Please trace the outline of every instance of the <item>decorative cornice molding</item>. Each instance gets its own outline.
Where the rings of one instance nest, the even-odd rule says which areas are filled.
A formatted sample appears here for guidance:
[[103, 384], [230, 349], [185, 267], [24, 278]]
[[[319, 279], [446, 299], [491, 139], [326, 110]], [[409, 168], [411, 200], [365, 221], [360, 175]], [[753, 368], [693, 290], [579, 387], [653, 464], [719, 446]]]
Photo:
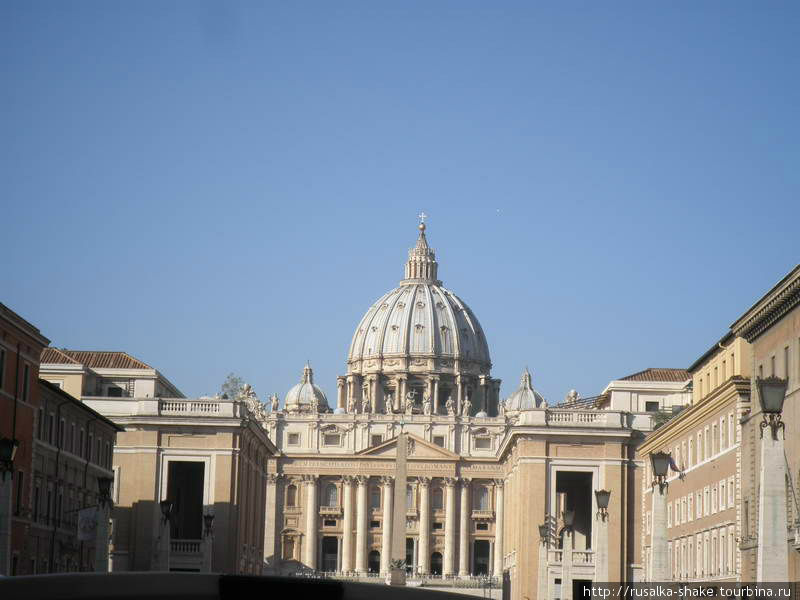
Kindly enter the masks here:
[[751, 343], [791, 310], [800, 304], [800, 264], [791, 272], [738, 320], [731, 325], [733, 333], [744, 338]]

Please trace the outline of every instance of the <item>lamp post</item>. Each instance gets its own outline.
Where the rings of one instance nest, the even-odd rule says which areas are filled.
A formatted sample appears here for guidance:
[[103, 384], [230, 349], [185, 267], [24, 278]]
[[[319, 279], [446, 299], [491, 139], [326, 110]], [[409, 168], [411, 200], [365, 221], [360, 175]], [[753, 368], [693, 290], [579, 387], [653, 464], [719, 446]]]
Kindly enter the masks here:
[[[788, 569], [787, 534], [787, 515], [785, 482], [786, 472], [784, 448], [785, 424], [780, 420], [788, 381], [775, 377], [757, 378], [756, 384], [763, 420], [760, 424], [761, 434], [761, 444], [757, 560], [756, 582], [784, 582], [789, 580]], [[768, 426], [772, 435], [764, 436], [764, 431]]]
[[208, 512], [203, 515], [204, 530], [203, 535], [204, 535], [203, 570], [205, 572], [211, 572], [212, 568], [213, 533], [213, 522], [215, 516], [213, 512]]
[[608, 556], [608, 509], [611, 493], [609, 490], [602, 489], [600, 490], [595, 490], [595, 497], [598, 509], [596, 513], [597, 522], [596, 525], [597, 537], [596, 535], [597, 542], [595, 550], [595, 581], [603, 582], [607, 582], [609, 579], [608, 567], [609, 563]]
[[650, 581], [660, 582], [669, 581], [669, 554], [667, 536], [667, 493], [668, 485], [666, 481], [671, 457], [669, 453], [663, 452], [650, 453], [650, 457], [654, 478], [651, 484], [652, 490], [652, 519], [651, 550]]
[[109, 514], [112, 503], [111, 498], [111, 486], [113, 482], [113, 478], [109, 477], [97, 477], [98, 491], [98, 498], [97, 521], [95, 547], [95, 571], [100, 572], [108, 572], [109, 568]]
[[[20, 442], [13, 438], [1, 438], [0, 443], [0, 575], [10, 575], [10, 570], [12, 502], [12, 498], [14, 458]], [[5, 476], [10, 473], [10, 478]]]
[[159, 526], [159, 536], [156, 543], [156, 549], [154, 555], [154, 570], [163, 571], [169, 571], [170, 545], [170, 527], [174, 504], [173, 500], [163, 499], [159, 504], [161, 515]]

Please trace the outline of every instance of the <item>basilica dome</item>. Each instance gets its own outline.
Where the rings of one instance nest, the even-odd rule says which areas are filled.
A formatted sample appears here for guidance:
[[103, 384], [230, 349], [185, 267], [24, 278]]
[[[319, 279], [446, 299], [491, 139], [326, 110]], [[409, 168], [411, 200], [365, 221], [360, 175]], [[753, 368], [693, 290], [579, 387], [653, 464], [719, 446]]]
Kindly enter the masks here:
[[309, 364], [305, 365], [301, 381], [290, 389], [285, 398], [284, 406], [287, 411], [292, 412], [328, 412], [329, 408], [327, 399], [324, 393], [318, 386], [313, 383], [313, 372]]
[[350, 370], [370, 371], [372, 367], [380, 368], [381, 361], [389, 365], [408, 360], [412, 366], [430, 363], [433, 371], [488, 373], [491, 367], [488, 345], [480, 324], [472, 311], [464, 302], [437, 279], [437, 265], [434, 252], [427, 244], [423, 222], [416, 245], [410, 250], [405, 269], [405, 277], [396, 288], [385, 294], [371, 306], [359, 323], [353, 337], [348, 356]]

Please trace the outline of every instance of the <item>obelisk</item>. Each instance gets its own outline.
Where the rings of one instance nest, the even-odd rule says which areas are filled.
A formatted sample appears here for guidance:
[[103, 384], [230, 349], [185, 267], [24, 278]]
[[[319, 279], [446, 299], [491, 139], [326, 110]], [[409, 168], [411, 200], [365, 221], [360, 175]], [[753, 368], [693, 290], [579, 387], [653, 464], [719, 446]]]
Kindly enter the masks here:
[[403, 430], [404, 424], [401, 420], [401, 430], [397, 440], [395, 474], [394, 497], [394, 513], [392, 517], [392, 539], [390, 569], [390, 585], [405, 585], [405, 568], [394, 568], [392, 564], [398, 565], [397, 561], [405, 561], [406, 555], [406, 515], [407, 511], [406, 502], [407, 468], [407, 435]]

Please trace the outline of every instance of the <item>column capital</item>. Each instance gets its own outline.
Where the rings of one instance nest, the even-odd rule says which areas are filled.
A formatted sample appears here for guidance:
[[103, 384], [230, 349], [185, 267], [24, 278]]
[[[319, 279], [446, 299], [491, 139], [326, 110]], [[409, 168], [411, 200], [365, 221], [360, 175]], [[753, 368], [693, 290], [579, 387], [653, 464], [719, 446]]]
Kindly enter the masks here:
[[418, 483], [421, 487], [425, 488], [429, 487], [429, 486], [431, 482], [431, 478], [429, 477], [421, 476], [417, 478]]
[[393, 485], [394, 481], [394, 476], [385, 475], [381, 476], [380, 480], [383, 485], [389, 485], [389, 486]]
[[268, 483], [277, 483], [278, 480], [284, 478], [284, 474], [282, 473], [267, 473], [266, 475]]
[[455, 487], [455, 486], [457, 482], [457, 478], [449, 477], [444, 477], [443, 480], [446, 487], [451, 488]]
[[352, 485], [355, 481], [355, 476], [351, 475], [342, 475], [341, 478], [341, 482], [346, 485]]
[[314, 484], [316, 484], [319, 478], [319, 475], [313, 474], [305, 474], [301, 475], [301, 480], [305, 483], [309, 485]]
[[495, 487], [499, 488], [503, 488], [505, 484], [505, 480], [497, 478], [493, 480], [494, 482]]
[[459, 479], [458, 477], [458, 481], [462, 487], [468, 487], [471, 485], [472, 481], [473, 478], [469, 477], [460, 477]]
[[359, 487], [368, 485], [367, 484], [369, 479], [369, 477], [365, 475], [357, 475], [353, 477], [355, 481], [358, 485]]

